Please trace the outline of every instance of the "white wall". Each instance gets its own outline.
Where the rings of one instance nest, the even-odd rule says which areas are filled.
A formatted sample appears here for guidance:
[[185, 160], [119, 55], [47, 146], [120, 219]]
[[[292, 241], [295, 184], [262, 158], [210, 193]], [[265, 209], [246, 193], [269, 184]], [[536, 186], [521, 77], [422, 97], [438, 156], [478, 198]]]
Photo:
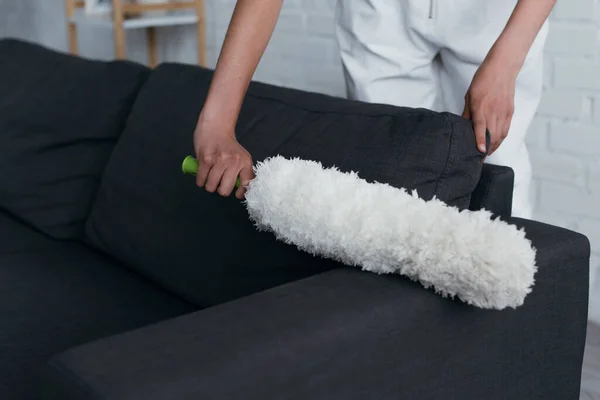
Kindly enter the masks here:
[[[598, 43], [600, 32], [600, 0], [559, 0], [552, 14], [552, 24], [546, 50], [545, 90], [538, 114], [529, 132], [528, 143], [532, 155], [535, 179], [536, 219], [583, 232], [591, 239], [593, 248], [592, 279], [600, 265], [600, 49]], [[333, 33], [333, 8], [336, 0], [286, 0], [276, 32], [255, 77], [260, 81], [342, 96], [345, 91]], [[66, 35], [62, 0], [0, 0], [0, 36], [17, 36], [35, 40], [61, 50], [66, 50]], [[195, 62], [194, 30], [189, 28], [164, 28], [159, 37], [162, 60], [189, 62]], [[206, 0], [208, 29], [209, 65], [214, 65], [235, 0]], [[99, 29], [81, 29], [81, 53], [87, 57], [112, 58], [112, 33]], [[134, 33], [127, 38], [131, 59], [144, 62], [146, 56], [142, 33]], [[598, 304], [592, 304], [592, 317], [600, 322], [600, 279], [592, 284]]]
[[592, 241], [591, 278], [592, 291], [591, 318], [600, 322], [600, 279], [593, 282], [600, 267], [600, 65], [599, 28], [600, 2], [593, 0], [559, 0], [553, 12], [551, 29], [546, 48], [545, 90], [536, 119], [529, 133], [529, 142], [537, 188], [536, 218], [585, 233]]

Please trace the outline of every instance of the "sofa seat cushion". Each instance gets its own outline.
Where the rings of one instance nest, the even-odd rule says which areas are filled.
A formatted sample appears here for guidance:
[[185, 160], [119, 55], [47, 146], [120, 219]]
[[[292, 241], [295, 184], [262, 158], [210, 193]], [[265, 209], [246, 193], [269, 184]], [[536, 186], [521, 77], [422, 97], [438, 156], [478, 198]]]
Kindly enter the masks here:
[[[310, 256], [276, 240], [270, 233], [257, 231], [249, 220], [244, 205], [234, 198], [224, 198], [199, 189], [192, 178], [181, 173], [181, 162], [185, 156], [193, 153], [193, 132], [212, 77], [211, 71], [193, 66], [165, 64], [155, 70], [139, 94], [124, 132], [110, 160], [85, 231], [93, 243], [153, 279], [201, 306], [210, 306], [323, 271], [337, 264]], [[437, 197], [451, 204], [466, 208], [481, 173], [482, 156], [476, 148], [471, 123], [456, 116], [424, 110], [363, 103], [253, 82], [245, 99], [236, 131], [239, 140], [250, 152], [255, 162], [277, 155], [315, 160], [345, 171], [354, 170], [365, 180], [384, 182], [394, 186], [415, 189], [424, 198]]]
[[77, 238], [82, 236], [86, 219], [108, 158], [121, 131], [138, 90], [147, 77], [148, 68], [123, 61], [111, 62], [93, 61], [62, 54], [35, 44], [12, 39], [2, 39], [0, 43], [0, 207], [16, 215], [38, 229], [56, 238]]
[[36, 398], [39, 387], [39, 375], [46, 361], [56, 354], [75, 346], [103, 337], [137, 328], [195, 310], [192, 306], [129, 272], [111, 260], [79, 244], [60, 242], [45, 237], [5, 214], [0, 212], [0, 279], [2, 286], [0, 298], [0, 399], [25, 399]]

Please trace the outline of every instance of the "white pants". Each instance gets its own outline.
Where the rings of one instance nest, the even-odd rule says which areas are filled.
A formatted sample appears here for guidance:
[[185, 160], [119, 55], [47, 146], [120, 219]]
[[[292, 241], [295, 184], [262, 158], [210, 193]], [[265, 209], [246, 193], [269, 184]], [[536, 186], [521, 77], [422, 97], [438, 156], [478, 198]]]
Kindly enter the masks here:
[[[464, 107], [464, 97], [477, 69], [504, 28], [518, 0], [338, 0], [336, 15], [336, 30], [349, 97], [367, 102], [424, 108], [461, 114]], [[524, 138], [539, 104], [543, 83], [543, 48], [548, 29], [547, 20], [528, 54], [526, 61], [518, 76], [515, 91], [514, 114], [508, 136], [494, 154], [486, 159], [488, 163], [509, 166], [515, 171], [515, 183], [513, 199], [513, 215], [531, 219], [532, 208], [530, 201], [531, 166]]]

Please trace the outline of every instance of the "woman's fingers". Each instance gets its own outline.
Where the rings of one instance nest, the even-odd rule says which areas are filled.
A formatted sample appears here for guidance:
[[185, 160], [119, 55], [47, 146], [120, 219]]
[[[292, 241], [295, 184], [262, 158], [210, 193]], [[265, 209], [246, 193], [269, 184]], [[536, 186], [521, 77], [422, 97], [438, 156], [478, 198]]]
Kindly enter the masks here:
[[246, 166], [240, 171], [239, 176], [241, 184], [239, 188], [237, 189], [236, 194], [237, 199], [243, 199], [246, 193], [246, 189], [249, 184], [255, 177], [253, 169], [251, 164]]
[[228, 167], [223, 174], [220, 184], [218, 188], [218, 193], [222, 196], [226, 197], [230, 195], [234, 189], [240, 168], [240, 167], [234, 164]]
[[210, 157], [202, 156], [197, 156], [199, 167], [196, 176], [196, 184], [201, 188], [205, 186], [208, 176], [213, 164]]
[[217, 189], [224, 173], [226, 169], [226, 165], [222, 163], [213, 166], [210, 170], [206, 183], [205, 187], [206, 191], [211, 192], [209, 193], [214, 193]]
[[473, 124], [476, 140], [478, 150], [482, 153], [485, 153], [487, 149], [486, 138], [486, 129], [491, 129], [491, 128], [485, 118], [485, 115], [481, 112], [473, 112], [472, 115]]
[[210, 157], [200, 158], [204, 161], [199, 162], [199, 168], [197, 176], [197, 183], [199, 187], [204, 187], [206, 191], [211, 193], [218, 192], [218, 194], [224, 197], [230, 196], [234, 189], [239, 175], [241, 184], [236, 193], [237, 198], [244, 199], [245, 189], [254, 177], [252, 165], [252, 160], [249, 154], [242, 149], [236, 153], [222, 153], [215, 157], [221, 161], [212, 164]]

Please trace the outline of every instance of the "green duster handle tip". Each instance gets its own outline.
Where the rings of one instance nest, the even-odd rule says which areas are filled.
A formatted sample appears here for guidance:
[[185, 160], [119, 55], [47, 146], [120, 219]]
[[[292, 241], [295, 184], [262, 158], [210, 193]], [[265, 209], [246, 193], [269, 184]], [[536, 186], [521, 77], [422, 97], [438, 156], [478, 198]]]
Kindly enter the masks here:
[[[182, 169], [183, 173], [190, 175], [196, 176], [199, 166], [198, 162], [195, 158], [191, 156], [186, 156], [182, 163]], [[239, 177], [236, 179], [236, 183], [235, 187], [238, 188], [242, 185], [241, 184]]]

